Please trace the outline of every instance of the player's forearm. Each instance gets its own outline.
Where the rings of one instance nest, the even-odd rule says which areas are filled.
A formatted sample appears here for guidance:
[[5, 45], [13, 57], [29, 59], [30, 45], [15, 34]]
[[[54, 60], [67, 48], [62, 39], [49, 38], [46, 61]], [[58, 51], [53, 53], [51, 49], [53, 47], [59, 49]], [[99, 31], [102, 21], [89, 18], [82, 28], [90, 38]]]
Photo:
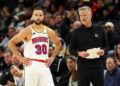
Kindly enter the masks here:
[[56, 46], [53, 53], [51, 57], [54, 59], [55, 59], [55, 58], [59, 52], [61, 50], [62, 46], [61, 42], [58, 42], [56, 45]]
[[8, 46], [12, 52], [13, 53], [14, 53], [19, 60], [22, 58], [22, 57], [16, 46], [17, 45], [12, 42], [10, 40], [8, 43]]

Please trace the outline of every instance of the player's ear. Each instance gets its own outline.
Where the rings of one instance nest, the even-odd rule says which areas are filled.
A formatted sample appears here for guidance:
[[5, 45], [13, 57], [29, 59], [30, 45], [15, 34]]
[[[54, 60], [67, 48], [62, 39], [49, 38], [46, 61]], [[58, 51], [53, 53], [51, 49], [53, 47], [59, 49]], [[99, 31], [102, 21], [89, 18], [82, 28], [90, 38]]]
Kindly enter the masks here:
[[45, 17], [43, 13], [43, 21]]

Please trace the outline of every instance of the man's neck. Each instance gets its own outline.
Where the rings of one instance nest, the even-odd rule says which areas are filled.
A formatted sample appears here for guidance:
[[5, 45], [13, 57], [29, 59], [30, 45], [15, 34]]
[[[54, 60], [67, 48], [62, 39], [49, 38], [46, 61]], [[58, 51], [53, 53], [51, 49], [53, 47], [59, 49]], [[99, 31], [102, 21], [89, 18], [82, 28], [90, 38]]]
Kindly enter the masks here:
[[113, 70], [109, 71], [111, 75], [115, 70], [116, 68], [116, 65]]
[[89, 24], [83, 25], [87, 28], [92, 27], [92, 22], [87, 23]]
[[35, 29], [40, 29], [38, 30], [42, 29], [43, 24], [38, 25], [34, 23], [33, 22], [33, 27], [35, 27]]

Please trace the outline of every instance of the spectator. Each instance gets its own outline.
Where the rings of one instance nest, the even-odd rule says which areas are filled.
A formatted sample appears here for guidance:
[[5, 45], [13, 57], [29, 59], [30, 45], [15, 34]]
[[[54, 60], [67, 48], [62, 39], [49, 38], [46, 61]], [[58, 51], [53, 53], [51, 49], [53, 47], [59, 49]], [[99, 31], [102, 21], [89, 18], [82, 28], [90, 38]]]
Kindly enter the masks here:
[[49, 7], [51, 2], [49, 1], [51, 0], [44, 0], [44, 7], [48, 9]]
[[1, 11], [0, 13], [1, 17], [0, 15], [1, 21], [0, 19], [1, 24], [0, 22], [1, 26], [0, 24], [1, 29], [3, 29], [3, 32], [6, 32], [9, 24], [10, 24], [12, 17], [12, 16], [8, 7], [6, 6], [4, 6]]
[[60, 14], [62, 16], [60, 17], [64, 19], [66, 15], [67, 15], [69, 11], [66, 10], [64, 5], [62, 4], [58, 6], [58, 10], [55, 14], [57, 15]]
[[[64, 58], [65, 57], [66, 47], [66, 43], [63, 38], [60, 37], [60, 33], [59, 33], [58, 29], [53, 30], [55, 31], [55, 33], [61, 42], [62, 44], [62, 48], [60, 52], [59, 50], [58, 57], [60, 57]], [[53, 47], [57, 47], [54, 45], [53, 43]]]
[[117, 7], [114, 3], [110, 3], [108, 6], [110, 14], [110, 20], [117, 20], [118, 16], [118, 11]]
[[77, 21], [74, 22], [72, 30], [71, 28], [70, 31], [68, 35], [67, 36], [67, 45], [69, 45], [71, 37], [73, 31], [81, 26], [81, 22], [77, 20]]
[[52, 14], [53, 15], [57, 10], [57, 9], [54, 3], [51, 3], [49, 7], [49, 11], [51, 15]]
[[107, 73], [106, 71], [104, 82], [104, 86], [120, 86], [120, 70], [118, 66], [117, 68], [117, 64], [116, 60], [111, 57], [109, 57], [108, 59], [107, 57], [106, 63]]
[[[64, 74], [67, 70], [66, 62], [65, 59], [62, 58], [57, 56], [54, 60], [51, 66], [50, 67], [50, 68], [54, 81], [55, 84], [59, 82], [59, 78], [60, 79], [62, 74]], [[52, 54], [53, 54], [54, 48], [55, 47], [49, 46], [49, 54], [48, 54], [50, 58]]]
[[10, 66], [11, 68], [12, 62], [12, 58], [10, 52], [8, 52], [8, 51], [4, 53], [4, 59], [7, 66], [4, 70], [2, 70], [0, 77], [0, 85], [6, 85], [8, 80], [12, 82], [14, 82], [13, 76], [11, 74], [9, 70]]
[[105, 5], [104, 4], [103, 0], [97, 0], [97, 3], [98, 7], [94, 14], [93, 15], [93, 21], [97, 23], [99, 23], [101, 21], [102, 15], [103, 10]]
[[25, 0], [18, 0], [18, 3], [16, 8], [14, 9], [13, 14], [16, 14], [24, 11], [25, 10], [24, 1]]
[[118, 37], [117, 38], [117, 33], [115, 32], [115, 28], [113, 23], [111, 22], [106, 22], [105, 25], [105, 31], [107, 35], [108, 40], [110, 48], [107, 53], [107, 58], [109, 56], [113, 56], [114, 52], [114, 49], [115, 45], [119, 43], [120, 41]]
[[32, 9], [30, 8], [26, 8], [25, 11], [25, 19], [29, 19], [27, 20], [32, 19], [31, 16], [32, 18]]
[[67, 35], [69, 32], [70, 28], [68, 27], [69, 26], [65, 24], [61, 15], [60, 14], [56, 14], [55, 17], [56, 27], [60, 33], [60, 37], [64, 39], [66, 43], [67, 39]]
[[7, 65], [9, 69], [12, 64], [12, 60], [11, 53], [8, 51], [4, 53], [4, 58], [6, 65], [7, 63]]
[[3, 13], [2, 9], [0, 9], [0, 31], [5, 30], [5, 25], [6, 25], [5, 21], [5, 17]]
[[120, 43], [118, 43], [115, 48], [114, 57], [114, 58], [117, 62], [117, 64], [120, 68]]
[[68, 15], [67, 15], [69, 22], [68, 22], [70, 29], [73, 29], [74, 27], [74, 23], [77, 19], [78, 21], [77, 16], [78, 16], [75, 10], [74, 11], [70, 11]]
[[12, 64], [16, 66], [20, 69], [23, 69], [23, 65], [18, 59], [14, 53], [12, 56]]
[[115, 27], [114, 23], [110, 22], [106, 22], [105, 25], [105, 32], [107, 33], [108, 41], [110, 45], [110, 49], [114, 49], [114, 46], [120, 42], [120, 41], [117, 36], [117, 33], [115, 31]]
[[71, 37], [73, 31], [81, 26], [81, 22], [77, 20], [77, 21], [74, 22], [73, 27], [70, 31], [70, 32], [67, 37], [67, 44], [66, 55], [70, 55], [69, 48], [70, 41]]
[[8, 34], [7, 32], [8, 37], [6, 37], [1, 41], [0, 46], [3, 46], [5, 49], [6, 52], [8, 49], [7, 43], [15, 34], [15, 29], [13, 27], [9, 27], [8, 30]]
[[7, 66], [4, 59], [3, 54], [4, 56], [4, 47], [0, 46], [0, 74], [2, 70], [3, 71]]
[[102, 12], [101, 20], [99, 21], [103, 22], [109, 20], [110, 20], [110, 14], [109, 10], [107, 6], [106, 5]]
[[[67, 67], [69, 71], [65, 72], [61, 77], [60, 82], [59, 80], [58, 84], [55, 85], [57, 86], [77, 86], [77, 76], [76, 78], [77, 75], [75, 71], [76, 71], [76, 61], [74, 56], [68, 56], [66, 61]], [[73, 71], [74, 71], [74, 72], [73, 73]], [[74, 73], [75, 73], [75, 74], [74, 75]]]
[[54, 17], [50, 17], [50, 23], [49, 24], [51, 29], [56, 29], [55, 24], [55, 18]]
[[71, 75], [69, 79], [69, 83], [68, 86], [78, 86], [77, 72], [77, 61], [75, 57], [73, 56], [68, 56], [67, 61], [67, 66], [69, 70], [71, 73]]
[[18, 68], [18, 67], [14, 65], [10, 67], [10, 71], [11, 73], [14, 77], [15, 83], [14, 83], [10, 81], [7, 82], [7, 85], [10, 86], [24, 86], [24, 71]]

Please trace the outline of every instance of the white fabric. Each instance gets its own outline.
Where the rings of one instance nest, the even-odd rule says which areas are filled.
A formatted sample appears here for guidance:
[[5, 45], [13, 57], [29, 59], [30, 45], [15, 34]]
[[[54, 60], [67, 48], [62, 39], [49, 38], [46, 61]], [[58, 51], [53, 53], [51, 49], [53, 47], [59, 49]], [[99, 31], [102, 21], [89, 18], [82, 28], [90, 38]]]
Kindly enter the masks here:
[[14, 77], [15, 83], [16, 86], [23, 86], [24, 82], [24, 71], [22, 71], [22, 76], [20, 77]]
[[[34, 29], [34, 27], [30, 26], [30, 28], [32, 32], [31, 34], [32, 34], [31, 38], [28, 42], [24, 41], [24, 56], [28, 58], [34, 59], [38, 59], [43, 60], [48, 59], [48, 55], [49, 43], [48, 34], [48, 30], [46, 26], [43, 26], [43, 31], [41, 32], [36, 32]], [[25, 86], [54, 86], [54, 85], [51, 73], [49, 67], [46, 66], [45, 63], [40, 62], [36, 61], [32, 61], [32, 65], [25, 67]]]
[[46, 66], [45, 63], [34, 61], [32, 61], [32, 65], [27, 67], [25, 67], [25, 86], [54, 86], [54, 84], [51, 73], [49, 67]]
[[[42, 59], [43, 60], [48, 59], [48, 54], [49, 44], [48, 33], [46, 28], [48, 27], [44, 26], [43, 29], [44, 29], [43, 32], [40, 33], [36, 32], [30, 25], [30, 27], [32, 31], [31, 35], [32, 34], [31, 40], [27, 42], [24, 41], [24, 56], [28, 58], [37, 59]], [[42, 39], [47, 39], [47, 42], [43, 41], [39, 42], [38, 41]], [[36, 52], [41, 52], [40, 54], [36, 54]], [[40, 51], [36, 50], [39, 48], [41, 48]], [[46, 50], [46, 53], [43, 52]], [[36, 45], [38, 46], [40, 47], [36, 47]], [[46, 46], [46, 48], [44, 47], [42, 46]], [[33, 43], [34, 42], [36, 43]]]

